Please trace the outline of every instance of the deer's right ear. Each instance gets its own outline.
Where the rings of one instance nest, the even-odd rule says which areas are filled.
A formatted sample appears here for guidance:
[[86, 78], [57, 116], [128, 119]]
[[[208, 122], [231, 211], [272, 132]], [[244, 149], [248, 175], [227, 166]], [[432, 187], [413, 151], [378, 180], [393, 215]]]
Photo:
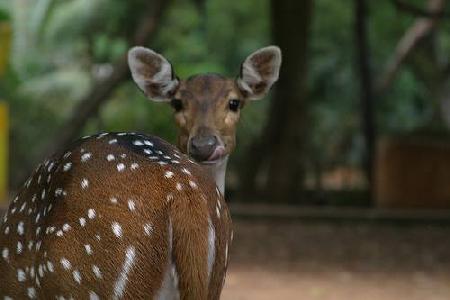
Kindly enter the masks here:
[[179, 85], [179, 81], [175, 75], [171, 64], [161, 55], [148, 48], [140, 47], [134, 47], [128, 51], [128, 63], [133, 79], [138, 86], [145, 94], [149, 98], [155, 101], [169, 101], [175, 93]]

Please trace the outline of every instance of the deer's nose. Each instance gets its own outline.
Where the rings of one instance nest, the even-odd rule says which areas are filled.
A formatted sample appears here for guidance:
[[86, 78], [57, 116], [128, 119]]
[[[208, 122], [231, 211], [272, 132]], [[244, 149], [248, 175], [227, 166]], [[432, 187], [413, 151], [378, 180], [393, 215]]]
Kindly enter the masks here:
[[191, 139], [189, 147], [190, 147], [190, 155], [196, 160], [200, 162], [203, 161], [207, 161], [211, 156], [216, 148], [218, 144], [218, 140], [216, 136], [212, 135], [206, 136], [196, 136]]

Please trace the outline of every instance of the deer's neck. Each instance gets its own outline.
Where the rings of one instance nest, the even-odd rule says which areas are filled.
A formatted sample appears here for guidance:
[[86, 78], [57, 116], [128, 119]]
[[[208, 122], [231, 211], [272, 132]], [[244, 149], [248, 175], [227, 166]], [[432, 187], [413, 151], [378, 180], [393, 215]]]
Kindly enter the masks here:
[[221, 162], [213, 165], [205, 165], [206, 168], [215, 179], [216, 183], [217, 186], [222, 194], [223, 195], [225, 195], [225, 179], [226, 171], [228, 160], [228, 156], [226, 156]]

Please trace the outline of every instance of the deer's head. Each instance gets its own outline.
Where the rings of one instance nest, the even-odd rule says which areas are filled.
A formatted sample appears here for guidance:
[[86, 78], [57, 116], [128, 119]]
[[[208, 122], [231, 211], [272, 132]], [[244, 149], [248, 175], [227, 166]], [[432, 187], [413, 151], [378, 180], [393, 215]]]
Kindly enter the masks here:
[[236, 126], [240, 116], [240, 110], [248, 101], [262, 98], [268, 92], [272, 85], [277, 80], [281, 63], [281, 53], [279, 48], [275, 46], [268, 46], [253, 53], [245, 59], [241, 66], [240, 73], [236, 79], [227, 78], [217, 74], [206, 73], [192, 76], [185, 80], [181, 80], [177, 77], [171, 64], [161, 55], [149, 49], [141, 47], [134, 47], [129, 52], [128, 59], [133, 79], [148, 98], [154, 101], [170, 103], [174, 110], [174, 117], [179, 128], [178, 143], [180, 150], [186, 153], [202, 164], [217, 164], [226, 159], [235, 147], [235, 138]]

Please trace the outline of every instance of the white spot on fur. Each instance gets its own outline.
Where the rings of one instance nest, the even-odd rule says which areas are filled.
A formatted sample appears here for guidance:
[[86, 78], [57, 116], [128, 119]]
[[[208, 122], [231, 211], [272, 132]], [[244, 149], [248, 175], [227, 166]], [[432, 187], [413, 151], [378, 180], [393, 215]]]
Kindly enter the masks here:
[[66, 223], [66, 224], [63, 225], [62, 229], [65, 233], [66, 232], [71, 229], [71, 226], [70, 225]]
[[90, 255], [93, 253], [92, 250], [91, 245], [89, 244], [85, 244], [84, 246], [87, 254]]
[[84, 153], [81, 157], [81, 162], [85, 162], [89, 160], [92, 156], [92, 154], [90, 153]]
[[23, 282], [26, 281], [26, 273], [23, 271], [25, 270], [23, 270], [19, 268], [18, 270], [17, 268], [17, 278], [19, 282]]
[[132, 200], [128, 200], [128, 207], [130, 211], [134, 211], [135, 209], [135, 202]]
[[125, 165], [123, 163], [119, 163], [118, 165], [117, 163], [117, 169], [120, 173], [121, 172], [125, 169]]
[[36, 242], [35, 246], [35, 250], [38, 251], [39, 251], [42, 243], [42, 241], [40, 240]]
[[166, 197], [167, 202], [169, 202], [173, 200], [174, 198], [172, 193], [169, 193]]
[[3, 248], [2, 252], [2, 256], [5, 261], [8, 261], [9, 257], [9, 249], [5, 247], [6, 248]]
[[85, 178], [83, 178], [81, 182], [81, 186], [83, 190], [84, 189], [88, 188], [89, 184], [89, 181]]
[[198, 188], [197, 184], [193, 181], [192, 182], [190, 179], [189, 184], [193, 189], [197, 189]]
[[89, 291], [89, 300], [98, 300], [100, 299], [98, 295], [94, 292], [93, 291]]
[[79, 271], [78, 270], [74, 270], [72, 274], [73, 274], [73, 277], [75, 281], [79, 284], [81, 284], [81, 275]]
[[210, 218], [208, 218], [208, 281], [210, 278], [215, 259], [215, 239], [216, 239], [215, 235], [215, 231], [214, 227]]
[[23, 235], [24, 233], [24, 222], [22, 221], [21, 220], [18, 224], [17, 228], [17, 232], [19, 235]]
[[135, 247], [133, 246], [129, 246], [126, 251], [125, 256], [125, 260], [120, 273], [114, 285], [114, 299], [118, 299], [123, 297], [125, 290], [126, 284], [128, 280], [128, 275], [134, 263], [135, 257]]
[[112, 154], [108, 154], [106, 158], [108, 160], [106, 161], [111, 161], [115, 160], [115, 156]]
[[216, 213], [218, 218], [220, 218], [220, 212], [217, 206], [216, 207]]
[[113, 232], [118, 238], [122, 237], [122, 228], [120, 224], [116, 222], [113, 222], [112, 224], [112, 228]]
[[22, 252], [23, 248], [23, 244], [19, 241], [17, 242], [17, 246], [16, 250], [17, 254], [20, 254]]
[[38, 267], [38, 274], [42, 279], [44, 276], [44, 271], [43, 266], [41, 263]]
[[36, 291], [34, 287], [28, 287], [27, 290], [27, 294], [30, 299], [35, 299], [36, 297]]
[[54, 166], [54, 162], [51, 162], [49, 166], [48, 167], [47, 172], [51, 172], [51, 170], [52, 170]]
[[56, 197], [60, 196], [65, 195], [65, 191], [61, 188], [57, 188], [54, 193], [55, 194], [55, 198]]
[[60, 262], [62, 266], [65, 270], [70, 270], [72, 266], [69, 260], [65, 258], [62, 258], [60, 261]]
[[95, 265], [92, 265], [92, 270], [95, 275], [98, 279], [102, 279], [102, 274], [99, 267]]
[[150, 236], [151, 235], [153, 231], [153, 227], [152, 224], [148, 223], [144, 225], [144, 231], [147, 236]]
[[91, 209], [88, 210], [88, 218], [91, 219], [95, 218], [96, 214], [95, 210], [91, 208]]
[[54, 267], [53, 263], [52, 263], [49, 261], [47, 261], [47, 268], [49, 271], [50, 272], [54, 272]]
[[106, 133], [102, 133], [97, 136], [97, 139], [100, 139], [109, 134], [105, 132]]
[[19, 212], [23, 212], [27, 204], [27, 202], [24, 202], [21, 207], [19, 211]]

